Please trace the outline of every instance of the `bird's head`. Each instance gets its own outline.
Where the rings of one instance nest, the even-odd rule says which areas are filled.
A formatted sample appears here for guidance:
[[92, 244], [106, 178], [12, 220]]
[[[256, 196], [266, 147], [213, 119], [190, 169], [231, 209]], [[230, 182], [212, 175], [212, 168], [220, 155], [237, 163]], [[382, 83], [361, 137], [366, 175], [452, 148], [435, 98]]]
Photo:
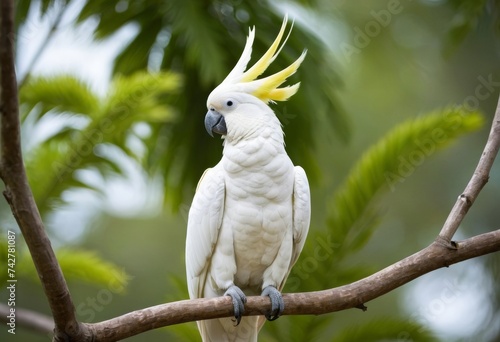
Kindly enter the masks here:
[[261, 79], [257, 79], [277, 57], [289, 36], [291, 29], [280, 48], [280, 43], [284, 35], [287, 22], [287, 16], [285, 16], [281, 29], [276, 39], [264, 55], [251, 67], [245, 71], [251, 57], [252, 47], [255, 35], [255, 28], [250, 29], [244, 50], [236, 65], [223, 82], [212, 91], [207, 100], [208, 111], [205, 118], [205, 125], [207, 132], [213, 137], [213, 133], [227, 135], [230, 130], [234, 134], [241, 130], [242, 134], [255, 127], [257, 123], [275, 116], [271, 109], [267, 105], [267, 103], [277, 101], [285, 101], [297, 92], [300, 82], [290, 86], [278, 88], [290, 76], [295, 73], [305, 57], [306, 51], [293, 63], [286, 68], [274, 74]]

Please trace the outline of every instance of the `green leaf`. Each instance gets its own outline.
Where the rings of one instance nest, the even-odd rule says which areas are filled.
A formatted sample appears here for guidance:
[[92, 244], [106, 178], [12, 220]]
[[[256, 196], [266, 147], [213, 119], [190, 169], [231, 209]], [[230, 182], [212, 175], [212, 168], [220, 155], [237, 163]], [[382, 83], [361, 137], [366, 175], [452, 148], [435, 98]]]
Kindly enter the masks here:
[[[203, 125], [207, 96], [228, 74], [240, 56], [244, 46], [249, 27], [256, 26], [256, 33], [251, 64], [264, 53], [275, 38], [283, 19], [282, 10], [265, 2], [199, 1], [153, 1], [87, 0], [78, 18], [79, 22], [92, 17], [97, 23], [94, 34], [97, 39], [109, 38], [121, 28], [128, 25], [138, 28], [137, 36], [128, 43], [115, 62], [114, 75], [128, 74], [139, 69], [146, 70], [153, 58], [159, 62], [162, 70], [171, 70], [183, 75], [182, 95], [172, 101], [178, 115], [174, 124], [153, 127], [153, 133], [147, 142], [146, 168], [162, 175], [165, 188], [165, 200], [176, 210], [181, 203], [189, 201], [199, 178], [205, 169], [217, 163], [221, 155], [220, 145], [206, 134]], [[288, 152], [294, 163], [304, 166], [313, 185], [319, 179], [321, 174], [314, 146], [321, 142], [316, 132], [320, 129], [327, 134], [334, 133], [344, 141], [349, 139], [350, 129], [348, 120], [340, 105], [337, 93], [340, 86], [337, 63], [332, 59], [330, 50], [322, 37], [296, 22], [294, 29], [280, 55], [270, 67], [269, 74], [284, 69], [297, 58], [304, 49], [308, 49], [308, 55], [297, 74], [290, 78], [290, 84], [301, 81], [301, 89], [289, 102], [272, 105], [273, 109], [283, 122]]]
[[119, 74], [130, 75], [137, 71], [146, 69], [148, 65], [150, 49], [156, 40], [156, 38], [162, 27], [162, 22], [158, 18], [154, 18], [143, 24], [143, 26], [141, 30], [128, 46], [115, 58], [113, 74]]
[[480, 128], [483, 123], [483, 117], [477, 112], [470, 112], [458, 107], [437, 111], [408, 121], [398, 126], [362, 155], [360, 160], [351, 170], [348, 177], [340, 186], [329, 205], [329, 214], [327, 221], [329, 229], [335, 232], [335, 239], [344, 251], [351, 250], [353, 244], [345, 243], [349, 236], [361, 234], [367, 225], [359, 224], [376, 194], [382, 189], [393, 190], [406, 178], [411, 176], [420, 165], [424, 163], [425, 159], [432, 157], [436, 152], [454, 141], [459, 137]]
[[[456, 10], [456, 14], [451, 22], [447, 38], [444, 45], [444, 53], [447, 57], [452, 54], [464, 40], [468, 34], [476, 28], [480, 18], [486, 11], [486, 8], [488, 4], [488, 0], [454, 0], [450, 2]], [[498, 16], [496, 19], [498, 22]]]
[[63, 121], [84, 112], [88, 121], [82, 129], [78, 130], [64, 126], [52, 136], [32, 150], [26, 152], [26, 164], [28, 175], [40, 212], [44, 214], [56, 203], [60, 202], [60, 197], [64, 190], [74, 187], [92, 188], [75, 178], [75, 171], [92, 168], [96, 169], [103, 175], [122, 174], [122, 170], [115, 160], [108, 159], [99, 154], [99, 147], [108, 144], [116, 146], [135, 160], [139, 159], [135, 152], [127, 146], [127, 138], [133, 134], [132, 126], [140, 121], [157, 125], [170, 123], [175, 120], [174, 110], [170, 104], [174, 95], [178, 92], [181, 81], [178, 75], [171, 73], [150, 74], [145, 72], [140, 72], [129, 76], [118, 76], [113, 81], [108, 94], [103, 100], [92, 94], [85, 84], [70, 76], [34, 79], [23, 89], [25, 96], [21, 98], [23, 105], [33, 108], [42, 108], [41, 116], [49, 111], [54, 114], [65, 113], [57, 118]]
[[[173, 111], [166, 100], [170, 99], [168, 95], [177, 94], [182, 83], [181, 79], [178, 74], [164, 72], [155, 74], [151, 74], [146, 72], [138, 72], [129, 76], [118, 76], [114, 79], [110, 88], [109, 94], [105, 101], [103, 114], [112, 116], [112, 120], [125, 121], [131, 120], [148, 121], [147, 118], [157, 118], [162, 117], [166, 119], [173, 119]], [[153, 110], [153, 114], [149, 113]]]
[[[223, 27], [217, 26], [206, 19], [207, 11], [210, 7], [200, 2], [195, 4], [184, 0], [177, 0], [166, 2], [166, 8], [165, 12], [171, 24], [171, 34], [182, 38], [182, 43], [185, 47], [185, 63], [199, 70], [199, 74], [202, 85], [208, 85], [216, 80], [221, 81], [230, 70], [228, 70], [226, 60], [227, 54], [224, 50], [220, 48], [224, 43], [224, 38]], [[167, 54], [174, 52], [174, 50], [166, 51]]]
[[56, 255], [58, 259], [65, 277], [69, 281], [81, 281], [98, 286], [112, 286], [115, 292], [124, 292], [130, 277], [123, 269], [112, 263], [104, 260], [98, 256], [95, 252], [82, 250], [62, 249], [57, 251]]
[[[99, 257], [95, 252], [86, 250], [78, 250], [65, 248], [56, 251], [56, 255], [66, 280], [70, 281], [84, 282], [90, 285], [112, 287], [115, 292], [120, 293], [124, 292], [130, 277], [123, 269], [116, 265]], [[39, 280], [31, 258], [27, 258], [22, 258], [18, 265], [21, 276], [30, 278], [34, 280]]]
[[65, 75], [58, 76], [31, 78], [20, 90], [20, 102], [27, 107], [27, 112], [23, 113], [24, 117], [36, 106], [41, 110], [40, 116], [42, 116], [50, 111], [55, 110], [60, 113], [64, 112], [78, 114], [92, 115], [98, 111], [100, 99], [96, 94], [92, 92], [89, 85], [73, 76]]
[[[101, 258], [93, 251], [64, 248], [56, 251], [56, 256], [67, 281], [79, 281], [98, 286], [107, 286], [112, 287], [115, 292], [119, 293], [124, 292], [130, 277], [122, 268], [112, 263]], [[34, 266], [30, 255], [24, 245], [18, 242], [16, 245], [15, 258], [15, 267], [14, 265], [16, 279], [24, 278], [38, 281], [38, 276]], [[6, 280], [7, 274], [7, 267], [8, 245], [6, 239], [0, 238], [0, 280]], [[3, 232], [2, 236], [7, 236], [6, 232]]]
[[[457, 106], [433, 112], [408, 121], [399, 125], [368, 149], [350, 171], [346, 179], [335, 192], [328, 204], [327, 229], [320, 232], [312, 230], [301, 256], [292, 270], [287, 282], [287, 288], [293, 291], [305, 291], [331, 287], [361, 278], [366, 272], [351, 273], [352, 279], [346, 278], [347, 273], [343, 271], [342, 262], [345, 256], [363, 247], [376, 229], [381, 218], [377, 208], [373, 208], [372, 203], [380, 193], [394, 188], [407, 178], [414, 174], [417, 168], [428, 158], [463, 135], [478, 129], [483, 123], [483, 116], [476, 112], [469, 112]], [[315, 277], [315, 273], [332, 275], [330, 277]], [[343, 276], [337, 277], [337, 272]]]

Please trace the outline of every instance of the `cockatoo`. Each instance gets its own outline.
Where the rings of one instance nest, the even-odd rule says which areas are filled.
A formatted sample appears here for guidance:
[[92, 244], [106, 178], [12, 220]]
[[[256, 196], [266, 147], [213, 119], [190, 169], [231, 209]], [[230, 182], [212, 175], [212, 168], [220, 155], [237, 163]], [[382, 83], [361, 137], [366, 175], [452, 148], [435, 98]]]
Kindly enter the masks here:
[[223, 157], [217, 165], [206, 170], [200, 180], [189, 213], [186, 243], [186, 259], [187, 281], [190, 298], [208, 298], [226, 295], [232, 298], [235, 319], [229, 318], [206, 320], [197, 322], [203, 341], [256, 341], [260, 328], [265, 321], [261, 316], [242, 316], [247, 295], [269, 296], [272, 310], [265, 316], [269, 321], [278, 318], [284, 309], [284, 303], [280, 292], [305, 243], [310, 221], [310, 192], [306, 174], [300, 166], [294, 166], [285, 150], [284, 135], [280, 122], [267, 103], [275, 101], [285, 101], [298, 91], [299, 84], [278, 88], [290, 75], [294, 74], [305, 57], [306, 51], [293, 63], [283, 70], [265, 78], [257, 79], [277, 57], [282, 48], [278, 49], [287, 25], [286, 16], [279, 34], [268, 50], [252, 67], [245, 71], [250, 58], [256, 28], [250, 29], [243, 52], [236, 65], [223, 82], [212, 91], [208, 98], [205, 126], [209, 134], [221, 134], [223, 139]]

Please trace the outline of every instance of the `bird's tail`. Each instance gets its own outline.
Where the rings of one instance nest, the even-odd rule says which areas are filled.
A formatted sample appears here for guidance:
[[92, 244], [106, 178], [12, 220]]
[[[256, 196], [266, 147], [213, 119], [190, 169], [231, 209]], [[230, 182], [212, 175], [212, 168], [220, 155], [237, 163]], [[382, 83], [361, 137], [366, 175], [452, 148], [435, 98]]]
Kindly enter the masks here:
[[200, 321], [197, 322], [200, 333], [204, 342], [257, 342], [257, 338], [259, 329], [258, 324], [259, 316], [248, 316], [246, 317], [242, 317], [240, 324], [236, 327], [234, 320], [230, 318], [216, 319]]

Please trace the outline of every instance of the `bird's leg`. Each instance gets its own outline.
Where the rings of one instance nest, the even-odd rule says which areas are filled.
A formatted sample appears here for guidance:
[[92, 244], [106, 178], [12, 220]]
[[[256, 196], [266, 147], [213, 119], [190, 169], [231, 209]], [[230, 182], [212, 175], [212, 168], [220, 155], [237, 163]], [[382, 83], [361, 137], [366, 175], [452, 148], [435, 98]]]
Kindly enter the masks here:
[[265, 315], [266, 319], [270, 321], [275, 320], [280, 317], [284, 310], [284, 302], [281, 294], [274, 286], [270, 285], [263, 289], [262, 296], [268, 296], [271, 301], [271, 312]]
[[247, 300], [245, 295], [242, 290], [238, 287], [234, 285], [231, 285], [226, 291], [224, 294], [225, 296], [229, 296], [232, 298], [234, 310], [234, 316], [236, 320], [236, 327], [240, 323], [242, 316], [244, 312], [244, 304], [245, 304]]

